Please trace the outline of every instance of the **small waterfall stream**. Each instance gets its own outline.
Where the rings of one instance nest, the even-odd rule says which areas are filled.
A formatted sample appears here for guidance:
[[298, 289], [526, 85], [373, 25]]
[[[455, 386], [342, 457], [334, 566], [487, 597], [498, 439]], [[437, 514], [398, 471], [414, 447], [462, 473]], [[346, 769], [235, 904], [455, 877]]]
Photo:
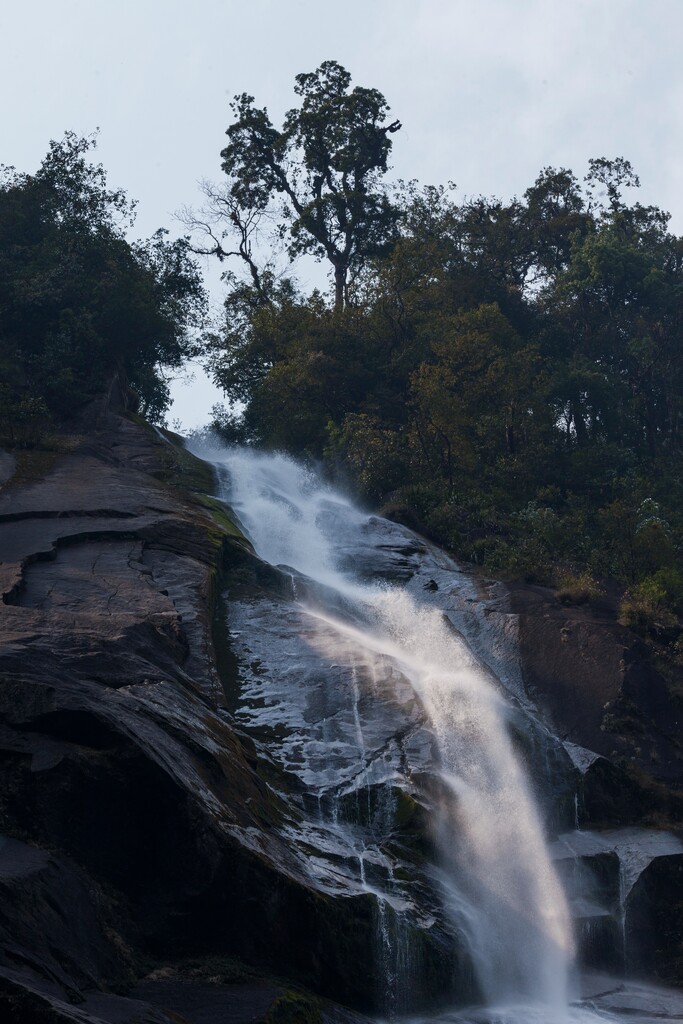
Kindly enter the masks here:
[[[240, 713], [247, 725], [277, 728], [282, 746], [281, 763], [301, 779], [316, 801], [307, 836], [330, 856], [309, 857], [309, 865], [327, 891], [371, 893], [376, 899], [377, 956], [385, 984], [383, 1003], [389, 1017], [406, 1010], [403, 993], [418, 967], [410, 938], [410, 921], [419, 919], [419, 909], [411, 904], [410, 885], [398, 878], [387, 838], [395, 808], [382, 807], [397, 792], [414, 793], [428, 761], [431, 780], [427, 788], [436, 861], [431, 870], [441, 895], [441, 910], [466, 945], [486, 1009], [463, 1015], [454, 1011], [444, 1019], [515, 1024], [609, 1020], [613, 1017], [569, 1004], [574, 942], [567, 900], [551, 860], [543, 824], [510, 729], [511, 704], [506, 690], [474, 654], [445, 612], [429, 600], [428, 591], [402, 585], [402, 568], [412, 556], [409, 532], [363, 513], [286, 457], [234, 449], [213, 455], [227, 500], [263, 560], [291, 574], [299, 625], [292, 634], [279, 623], [269, 625], [274, 641], [265, 637], [263, 623], [236, 619], [235, 644], [242, 643], [253, 667]], [[277, 680], [265, 681], [260, 651], [273, 646], [287, 661]], [[378, 718], [405, 715], [410, 708], [410, 727], [378, 729]], [[440, 552], [434, 563], [436, 574], [445, 557]], [[306, 659], [314, 655], [319, 661], [311, 669]]]

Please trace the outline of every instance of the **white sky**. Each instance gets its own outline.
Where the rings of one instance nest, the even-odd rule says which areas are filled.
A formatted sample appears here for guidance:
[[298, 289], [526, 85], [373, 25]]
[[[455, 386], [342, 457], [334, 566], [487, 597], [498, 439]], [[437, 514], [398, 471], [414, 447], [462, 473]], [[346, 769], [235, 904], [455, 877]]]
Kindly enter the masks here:
[[[380, 89], [405, 127], [394, 138], [393, 175], [434, 184], [454, 179], [462, 195], [491, 194], [506, 198], [522, 193], [544, 166], [568, 166], [582, 177], [589, 157], [622, 155], [631, 160], [641, 179], [640, 199], [670, 210], [673, 230], [683, 233], [683, 0], [336, 0], [23, 0], [0, 0], [0, 94], [3, 106], [0, 162], [34, 171], [52, 139], [69, 129], [85, 134], [101, 127], [97, 156], [108, 170], [110, 182], [139, 200], [138, 233], [143, 237], [162, 225], [180, 233], [171, 216], [183, 205], [199, 204], [198, 180], [219, 177], [225, 127], [232, 121], [228, 103], [235, 92], [251, 92], [277, 122], [293, 101], [293, 76], [331, 58], [347, 66], [355, 83]], [[221, 397], [204, 379], [191, 386], [177, 384], [172, 414], [189, 427], [206, 421], [211, 404]]]

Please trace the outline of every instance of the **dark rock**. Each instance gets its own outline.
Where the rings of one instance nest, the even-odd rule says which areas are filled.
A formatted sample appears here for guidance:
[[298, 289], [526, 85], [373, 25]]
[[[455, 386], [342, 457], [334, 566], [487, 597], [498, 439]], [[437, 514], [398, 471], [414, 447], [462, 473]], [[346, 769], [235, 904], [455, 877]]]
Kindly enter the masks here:
[[610, 606], [564, 607], [548, 588], [514, 583], [509, 588], [512, 609], [518, 616], [521, 666], [527, 690], [544, 711], [552, 728], [561, 738], [601, 755], [583, 778], [584, 809], [589, 821], [607, 824], [625, 824], [643, 821], [675, 821], [683, 810], [683, 744], [680, 737], [683, 709], [665, 678], [656, 670], [649, 648], [634, 633], [619, 624]]
[[[0, 1011], [16, 1022], [202, 1022], [262, 1018], [291, 983], [364, 1010], [375, 1008], [383, 967], [376, 956], [379, 905], [368, 891], [340, 892], [314, 884], [305, 845], [286, 840], [305, 820], [304, 786], [293, 767], [280, 765], [255, 732], [247, 737], [232, 718], [240, 651], [225, 638], [225, 601], [230, 600], [232, 624], [242, 612], [254, 616], [249, 671], [257, 681], [265, 670], [260, 646], [279, 645], [278, 610], [309, 581], [260, 561], [227, 513], [204, 495], [213, 486], [207, 469], [147, 426], [93, 406], [83, 438], [67, 438], [45, 472], [12, 476], [0, 494], [0, 818]], [[615, 812], [622, 771], [611, 751], [645, 764], [645, 744], [657, 743], [659, 784], [678, 778], [677, 743], [669, 695], [629, 634], [594, 620], [586, 610], [548, 611], [547, 596], [529, 589], [518, 608], [525, 679], [566, 738], [602, 754], [582, 775], [584, 812], [608, 820]], [[410, 1005], [457, 990], [462, 999], [477, 992], [468, 961], [439, 921], [405, 935], [419, 970]], [[377, 770], [405, 751], [419, 764], [431, 764], [430, 741], [410, 694], [395, 694], [392, 712], [383, 711], [391, 735], [367, 733]], [[425, 805], [398, 789], [391, 796], [390, 854], [405, 864], [405, 881], [414, 885], [425, 856]], [[385, 538], [364, 570], [392, 579], [412, 579], [421, 563], [422, 544], [379, 520]], [[633, 921], [664, 914], [659, 880], [634, 888]], [[511, 616], [498, 597], [486, 607], [492, 630], [498, 614], [506, 641], [493, 649], [492, 673], [506, 660]], [[240, 960], [252, 971], [245, 988], [209, 973], [217, 957]], [[430, 567], [423, 592], [432, 600], [448, 599], [450, 569]], [[360, 1019], [322, 1000], [321, 1019], [344, 1024]], [[660, 969], [652, 937], [639, 954], [645, 969]], [[323, 686], [315, 693], [314, 721], [327, 719]], [[341, 805], [351, 820], [367, 826], [364, 807]], [[518, 738], [531, 760], [546, 733], [525, 740]], [[472, 633], [485, 645], [490, 637], [480, 616]], [[562, 752], [556, 772], [569, 779], [570, 759]], [[631, 733], [610, 724], [620, 716], [633, 718]], [[187, 958], [205, 965], [207, 972], [188, 975]], [[365, 785], [370, 818], [376, 792]], [[388, 908], [382, 927], [399, 927]], [[336, 719], [353, 738], [354, 721]], [[286, 987], [263, 977], [287, 978]], [[4, 459], [5, 477], [15, 468]]]
[[666, 983], [683, 986], [683, 853], [676, 855], [654, 858], [643, 870], [630, 891], [626, 905], [626, 963], [628, 970], [636, 976], [653, 976]]
[[[173, 449], [151, 428], [105, 411], [93, 410], [86, 438], [70, 439], [45, 475], [8, 484], [0, 496], [0, 826], [7, 836], [3, 857], [24, 867], [7, 882], [0, 950], [0, 964], [15, 964], [18, 948], [31, 976], [7, 976], [5, 996], [21, 1019], [75, 1019], [68, 999], [124, 985], [146, 964], [215, 953], [235, 955], [261, 969], [298, 979], [320, 992], [360, 1006], [373, 1005], [375, 979], [357, 964], [368, 962], [374, 934], [370, 898], [336, 900], [311, 889], [304, 869], [278, 834], [292, 810], [267, 782], [253, 743], [239, 734], [227, 709], [230, 667], [217, 662], [213, 623], [221, 581], [229, 571], [275, 593], [292, 581], [254, 558], [238, 528], [191, 487], [211, 487], [204, 465]], [[22, 924], [15, 908], [28, 900], [33, 909]], [[102, 1007], [93, 1015], [109, 1019]]]
[[576, 930], [582, 963], [590, 967], [618, 973], [655, 978], [680, 985], [683, 959], [683, 841], [672, 833], [637, 828], [598, 831], [577, 831], [561, 835], [551, 848], [556, 867], [562, 878], [577, 926]]

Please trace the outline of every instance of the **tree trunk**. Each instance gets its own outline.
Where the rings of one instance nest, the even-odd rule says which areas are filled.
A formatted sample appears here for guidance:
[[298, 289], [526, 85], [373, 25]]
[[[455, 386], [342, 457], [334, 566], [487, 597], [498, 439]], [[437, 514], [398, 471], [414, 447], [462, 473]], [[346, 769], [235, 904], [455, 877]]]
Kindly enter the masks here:
[[508, 408], [508, 413], [505, 428], [507, 452], [511, 455], [516, 454], [516, 441], [514, 424], [515, 408], [514, 402]]
[[585, 446], [587, 439], [587, 430], [580, 399], [576, 398], [572, 402], [572, 412], [576, 435], [576, 441], [579, 446]]
[[345, 295], [347, 272], [346, 266], [340, 265], [335, 265], [334, 269], [335, 289], [335, 300], [334, 307], [336, 312], [340, 312], [344, 309], [345, 301]]

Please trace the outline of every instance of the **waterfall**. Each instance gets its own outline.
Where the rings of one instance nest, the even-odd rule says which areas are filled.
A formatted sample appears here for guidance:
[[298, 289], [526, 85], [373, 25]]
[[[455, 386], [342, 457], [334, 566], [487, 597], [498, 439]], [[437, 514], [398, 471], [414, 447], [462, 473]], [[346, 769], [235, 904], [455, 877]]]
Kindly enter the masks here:
[[[523, 1005], [540, 1008], [538, 1019], [561, 1018], [567, 1005], [568, 978], [573, 958], [573, 941], [566, 899], [551, 863], [538, 810], [508, 726], [508, 706], [498, 683], [478, 661], [441, 611], [397, 583], [365, 580], [364, 555], [376, 556], [382, 545], [372, 540], [373, 519], [286, 457], [231, 450], [212, 456], [223, 475], [225, 494], [261, 559], [286, 569], [302, 582], [300, 602], [307, 622], [307, 642], [337, 668], [345, 666], [357, 770], [368, 786], [369, 759], [359, 709], [363, 694], [363, 678], [407, 680], [423, 709], [433, 740], [438, 784], [433, 795], [433, 829], [440, 860], [437, 867], [445, 909], [458, 933], [465, 936], [480, 986], [488, 1005]], [[380, 956], [390, 961], [387, 907], [379, 895]], [[360, 884], [366, 886], [364, 851], [359, 849]], [[407, 955], [401, 948], [388, 971], [401, 967]]]

